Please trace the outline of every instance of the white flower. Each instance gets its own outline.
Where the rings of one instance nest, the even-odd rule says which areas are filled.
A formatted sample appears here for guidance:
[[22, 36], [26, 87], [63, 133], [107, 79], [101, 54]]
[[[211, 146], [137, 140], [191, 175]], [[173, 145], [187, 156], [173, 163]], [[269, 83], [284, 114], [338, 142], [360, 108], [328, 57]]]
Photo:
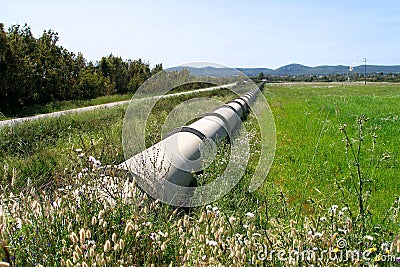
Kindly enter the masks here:
[[250, 212], [247, 212], [245, 215], [250, 218], [253, 218], [255, 216], [254, 213]]
[[212, 246], [217, 246], [218, 243], [216, 241], [210, 240], [207, 239], [206, 242], [207, 245]]
[[206, 208], [208, 210], [209, 210], [213, 207], [211, 205], [207, 205]]
[[167, 234], [162, 232], [163, 231], [158, 231], [158, 234], [163, 237], [167, 237]]
[[17, 218], [16, 221], [16, 229], [21, 230], [22, 228], [22, 220], [19, 218]]
[[211, 209], [215, 212], [218, 210], [218, 207], [216, 206]]
[[315, 238], [321, 238], [322, 237], [322, 233], [318, 232], [317, 231], [314, 235]]
[[372, 236], [368, 235], [367, 234], [364, 238], [369, 240], [371, 241], [375, 240], [374, 239]]

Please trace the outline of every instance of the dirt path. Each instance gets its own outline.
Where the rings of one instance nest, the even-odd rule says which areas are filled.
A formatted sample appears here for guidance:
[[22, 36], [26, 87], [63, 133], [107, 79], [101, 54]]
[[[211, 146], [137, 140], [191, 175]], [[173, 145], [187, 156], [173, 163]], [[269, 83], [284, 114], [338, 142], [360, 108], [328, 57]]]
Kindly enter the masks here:
[[[93, 110], [101, 108], [107, 108], [129, 104], [130, 100], [126, 100], [122, 101], [97, 105], [79, 108], [68, 110], [60, 111], [49, 113], [36, 115], [27, 117], [11, 119], [9, 120], [0, 121], [0, 128], [7, 125], [13, 125], [28, 121], [36, 120], [44, 118], [54, 117], [58, 117], [69, 114], [74, 113], [79, 113]], [[222, 88], [229, 88], [235, 85], [235, 83], [230, 84], [212, 87], [200, 89], [196, 90], [165, 95], [159, 96], [154, 96], [151, 98], [164, 98], [195, 93], [200, 92], [210, 91]]]

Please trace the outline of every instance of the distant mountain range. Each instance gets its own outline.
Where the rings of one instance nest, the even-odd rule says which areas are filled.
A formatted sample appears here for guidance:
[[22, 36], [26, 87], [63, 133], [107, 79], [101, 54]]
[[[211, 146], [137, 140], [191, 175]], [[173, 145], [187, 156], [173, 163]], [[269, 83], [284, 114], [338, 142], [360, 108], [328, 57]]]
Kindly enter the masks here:
[[[299, 64], [288, 64], [277, 69], [263, 68], [236, 68], [248, 76], [258, 76], [261, 72], [265, 75], [278, 76], [290, 75], [288, 76], [305, 75], [327, 75], [346, 74], [349, 70], [349, 66], [338, 65], [336, 66], [325, 66], [327, 65], [312, 67]], [[166, 70], [172, 71], [176, 70], [179, 71], [185, 68], [189, 70], [191, 74], [198, 76], [228, 76], [237, 75], [236, 71], [229, 68], [221, 68], [209, 67], [211, 66], [197, 68], [195, 67], [181, 66], [179, 67], [170, 68]], [[367, 74], [376, 73], [382, 73], [386, 74], [391, 73], [400, 73], [400, 65], [387, 66], [375, 65], [367, 65]], [[362, 65], [353, 67], [352, 73], [364, 73], [364, 65]]]

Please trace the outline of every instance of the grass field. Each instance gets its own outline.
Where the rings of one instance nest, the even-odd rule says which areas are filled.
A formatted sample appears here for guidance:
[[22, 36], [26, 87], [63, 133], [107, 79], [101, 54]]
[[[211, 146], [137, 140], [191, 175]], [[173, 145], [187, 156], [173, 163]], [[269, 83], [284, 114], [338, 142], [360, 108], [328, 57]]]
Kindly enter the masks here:
[[[212, 205], [187, 210], [172, 207], [150, 199], [135, 187], [135, 182], [112, 168], [106, 172], [98, 167], [99, 163], [89, 156], [96, 158], [104, 165], [123, 162], [121, 132], [125, 106], [26, 123], [10, 128], [0, 129], [0, 147], [2, 187], [0, 223], [4, 225], [1, 231], [2, 259], [12, 266], [40, 265], [47, 266], [145, 266], [239, 266], [261, 264], [274, 266], [305, 265], [327, 266], [384, 263], [384, 258], [394, 254], [394, 261], [399, 260], [400, 246], [399, 203], [400, 185], [397, 181], [399, 170], [399, 144], [400, 84], [311, 84], [295, 83], [290, 84], [267, 84], [264, 91], [275, 118], [277, 133], [276, 156], [271, 170], [262, 187], [250, 194], [246, 189], [254, 170], [259, 144], [259, 126], [251, 112], [245, 123], [248, 134], [240, 137], [249, 139], [253, 149], [244, 177], [232, 191]], [[299, 253], [308, 249], [319, 252], [326, 249], [337, 254], [346, 248], [360, 252], [367, 250], [371, 253], [368, 258], [342, 262], [325, 257], [316, 261], [312, 258], [283, 260], [265, 252], [295, 249]], [[223, 160], [230, 149], [222, 145], [215, 161], [198, 180], [213, 180], [225, 166]], [[189, 97], [181, 96], [177, 98], [166, 99], [157, 107], [154, 125], [163, 120], [173, 106]], [[363, 185], [362, 194], [363, 200], [370, 196], [364, 213], [360, 214], [357, 194], [360, 173]], [[233, 95], [221, 92], [216, 97], [223, 102], [232, 99]], [[339, 240], [346, 240], [346, 246], [340, 246]], [[160, 137], [155, 134], [149, 137], [156, 141]], [[363, 115], [370, 120], [356, 120]], [[352, 157], [351, 148], [356, 151], [356, 158]], [[200, 95], [210, 97], [213, 93], [208, 92]], [[347, 147], [343, 128], [348, 135]]]

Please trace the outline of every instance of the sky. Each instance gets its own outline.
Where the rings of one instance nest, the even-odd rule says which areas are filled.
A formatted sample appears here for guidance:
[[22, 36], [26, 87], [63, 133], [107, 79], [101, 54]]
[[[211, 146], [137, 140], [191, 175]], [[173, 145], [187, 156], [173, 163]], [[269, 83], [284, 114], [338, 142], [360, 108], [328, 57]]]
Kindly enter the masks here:
[[142, 59], [149, 62], [151, 66], [161, 62], [165, 68], [192, 62], [212, 62], [231, 67], [266, 67], [274, 69], [287, 64], [296, 63], [312, 66], [323, 65], [361, 65], [366, 57], [368, 64], [381, 65], [400, 65], [400, 0], [335, 0], [325, 1], [321, 0], [239, 1], [232, 0], [176, 1], [129, 0], [106, 1], [102, 0], [60, 1], [55, 0], [21, 1], [0, 0], [0, 20], [7, 28], [12, 25], [28, 23], [35, 37], [39, 37], [44, 30], [51, 29], [59, 33], [60, 45], [75, 53], [81, 52], [85, 58], [94, 62], [112, 53], [125, 59]]

